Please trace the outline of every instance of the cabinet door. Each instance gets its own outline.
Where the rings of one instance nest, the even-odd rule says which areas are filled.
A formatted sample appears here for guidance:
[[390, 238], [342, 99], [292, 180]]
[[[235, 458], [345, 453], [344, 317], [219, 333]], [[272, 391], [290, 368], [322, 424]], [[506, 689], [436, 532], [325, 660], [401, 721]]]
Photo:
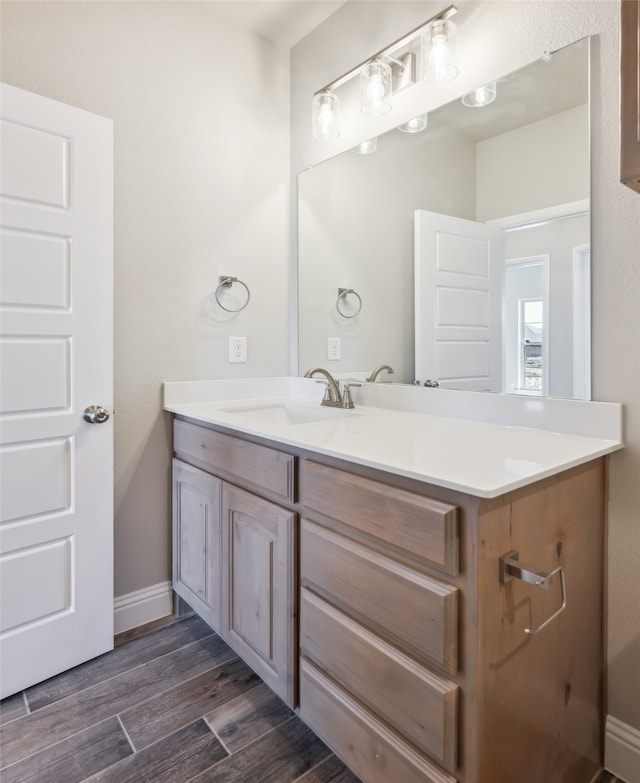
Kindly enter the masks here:
[[174, 591], [182, 598], [217, 632], [220, 628], [220, 508], [221, 480], [195, 467], [173, 459], [173, 522], [172, 527], [173, 543], [172, 566]]
[[288, 705], [294, 706], [295, 589], [294, 570], [295, 514], [231, 485], [223, 483], [222, 496], [223, 585], [222, 634], [229, 644]]

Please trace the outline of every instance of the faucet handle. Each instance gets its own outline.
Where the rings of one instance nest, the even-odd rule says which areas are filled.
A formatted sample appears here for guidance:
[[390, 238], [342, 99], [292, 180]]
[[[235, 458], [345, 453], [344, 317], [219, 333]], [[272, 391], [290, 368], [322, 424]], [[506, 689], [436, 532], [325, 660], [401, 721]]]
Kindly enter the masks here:
[[323, 402], [335, 402], [335, 396], [332, 390], [328, 381], [320, 379], [317, 379], [315, 382], [319, 384], [323, 384], [325, 386], [325, 390], [323, 400]]
[[362, 384], [360, 382], [350, 381], [344, 383], [344, 388], [342, 404], [342, 408], [355, 408], [353, 400], [351, 396], [351, 387], [361, 387]]

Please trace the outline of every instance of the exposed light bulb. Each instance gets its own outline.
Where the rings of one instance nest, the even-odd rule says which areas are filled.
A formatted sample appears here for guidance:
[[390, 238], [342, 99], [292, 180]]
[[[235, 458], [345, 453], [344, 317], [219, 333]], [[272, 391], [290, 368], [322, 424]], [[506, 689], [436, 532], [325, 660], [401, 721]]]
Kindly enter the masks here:
[[389, 65], [379, 60], [373, 60], [362, 67], [361, 76], [361, 108], [363, 113], [373, 116], [380, 116], [387, 113], [391, 110], [391, 106], [387, 99], [391, 91], [391, 69]]
[[318, 121], [323, 137], [328, 138], [330, 137], [332, 128], [335, 126], [335, 116], [331, 107], [325, 104], [320, 109], [318, 116]]
[[431, 25], [422, 36], [423, 68], [423, 79], [428, 82], [435, 83], [441, 83], [453, 80], [458, 75], [458, 69], [456, 64], [455, 43], [455, 25], [450, 21], [438, 20]]
[[339, 137], [339, 101], [335, 94], [328, 92], [323, 92], [314, 96], [312, 107], [312, 119], [313, 133], [314, 137], [323, 140], [330, 140]]

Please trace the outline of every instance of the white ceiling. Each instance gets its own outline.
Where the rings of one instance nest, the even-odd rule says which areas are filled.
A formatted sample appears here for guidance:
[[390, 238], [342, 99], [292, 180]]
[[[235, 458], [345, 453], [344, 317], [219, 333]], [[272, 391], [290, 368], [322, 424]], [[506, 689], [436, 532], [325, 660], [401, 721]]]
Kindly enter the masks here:
[[302, 39], [343, 5], [347, 0], [210, 0], [211, 10], [218, 16], [230, 23], [245, 30], [256, 33], [286, 48], [290, 48]]

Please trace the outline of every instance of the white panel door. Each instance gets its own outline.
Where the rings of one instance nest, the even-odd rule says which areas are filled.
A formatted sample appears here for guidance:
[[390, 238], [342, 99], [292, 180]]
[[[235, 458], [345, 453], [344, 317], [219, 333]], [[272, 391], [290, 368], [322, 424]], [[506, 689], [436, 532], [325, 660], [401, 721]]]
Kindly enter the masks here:
[[0, 692], [6, 696], [113, 648], [113, 432], [111, 419], [101, 424], [85, 422], [82, 411], [91, 404], [112, 410], [113, 129], [112, 121], [4, 84], [0, 86], [0, 481]]
[[502, 230], [485, 224], [418, 209], [415, 214], [415, 375], [420, 382], [437, 381], [441, 387], [485, 391], [500, 391], [502, 387], [501, 372], [501, 357], [503, 249]]

